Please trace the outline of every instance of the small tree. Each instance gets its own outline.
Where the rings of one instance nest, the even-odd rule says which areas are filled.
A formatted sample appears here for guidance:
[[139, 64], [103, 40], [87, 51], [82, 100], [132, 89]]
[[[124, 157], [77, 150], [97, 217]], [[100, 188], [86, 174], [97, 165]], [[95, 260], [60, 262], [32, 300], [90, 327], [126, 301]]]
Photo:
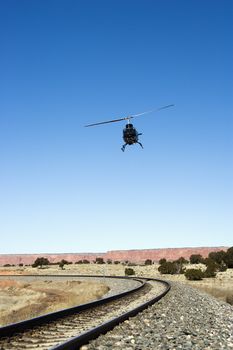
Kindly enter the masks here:
[[182, 264], [187, 264], [190, 262], [183, 257], [180, 257], [180, 258], [176, 260], [176, 262], [181, 264], [184, 265]]
[[227, 251], [225, 257], [224, 256], [224, 261], [228, 268], [233, 268], [233, 247], [230, 247]]
[[214, 265], [209, 265], [204, 272], [204, 277], [207, 278], [215, 277], [216, 275], [216, 269]]
[[214, 252], [210, 252], [208, 256], [209, 258], [213, 260], [218, 264], [220, 265], [224, 260], [227, 253], [225, 251], [221, 250], [222, 251]]
[[185, 273], [185, 277], [189, 280], [202, 280], [203, 276], [204, 278], [203, 272], [199, 269], [188, 269]]
[[112, 264], [112, 260], [111, 259], [107, 259], [107, 264]]
[[130, 275], [135, 275], [135, 273], [134, 269], [130, 268], [125, 268], [125, 275], [129, 276]]
[[202, 255], [198, 254], [192, 254], [190, 257], [190, 263], [193, 264], [198, 264], [203, 262], [203, 258]]
[[163, 263], [163, 264], [159, 266], [158, 271], [162, 274], [172, 274], [172, 275], [177, 273], [177, 269], [176, 265], [172, 262], [167, 262]]
[[71, 263], [67, 261], [68, 260], [62, 259], [60, 263], [62, 263], [64, 267], [64, 265], [69, 265]]
[[60, 261], [59, 265], [59, 269], [60, 267], [63, 271], [64, 268], [64, 264], [65, 265], [63, 261]]
[[84, 259], [83, 262], [83, 264], [90, 264], [90, 261], [86, 259]]
[[223, 272], [227, 270], [227, 266], [224, 262], [220, 262], [222, 263], [219, 265], [218, 271]]
[[101, 257], [97, 257], [95, 262], [97, 263], [95, 264], [104, 264], [105, 263], [103, 258]]
[[145, 261], [145, 265], [152, 265], [152, 260], [150, 259], [146, 259]]
[[163, 258], [159, 260], [159, 264], [161, 265], [167, 262], [168, 261], [164, 258]]
[[38, 257], [34, 262], [32, 265], [32, 267], [36, 267], [43, 268], [41, 267], [45, 266], [49, 265], [49, 260], [46, 258], [42, 257]]
[[184, 269], [183, 265], [189, 262], [182, 257], [177, 260], [173, 261], [173, 263], [176, 269], [176, 273], [181, 274], [183, 274], [185, 271], [185, 267]]
[[121, 263], [119, 262], [121, 261], [114, 261], [114, 265], [115, 263], [116, 265]]

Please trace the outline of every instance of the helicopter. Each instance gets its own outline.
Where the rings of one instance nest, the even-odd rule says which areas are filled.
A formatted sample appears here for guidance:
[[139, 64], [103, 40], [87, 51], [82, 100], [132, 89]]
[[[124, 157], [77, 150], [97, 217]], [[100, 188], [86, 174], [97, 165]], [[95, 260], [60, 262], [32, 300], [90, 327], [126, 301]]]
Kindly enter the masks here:
[[132, 119], [136, 117], [144, 115], [149, 113], [156, 112], [160, 111], [160, 110], [168, 108], [174, 106], [174, 104], [170, 104], [162, 107], [137, 114], [127, 116], [122, 118], [105, 121], [92, 124], [85, 125], [85, 127], [89, 127], [116, 122], [121, 122], [119, 121], [127, 120], [127, 124], [126, 124], [124, 129], [123, 130], [123, 139], [125, 143], [126, 144], [122, 145], [121, 150], [124, 152], [127, 145], [139, 144], [143, 149], [143, 145], [139, 141], [139, 136], [143, 133], [139, 133], [130, 121]]

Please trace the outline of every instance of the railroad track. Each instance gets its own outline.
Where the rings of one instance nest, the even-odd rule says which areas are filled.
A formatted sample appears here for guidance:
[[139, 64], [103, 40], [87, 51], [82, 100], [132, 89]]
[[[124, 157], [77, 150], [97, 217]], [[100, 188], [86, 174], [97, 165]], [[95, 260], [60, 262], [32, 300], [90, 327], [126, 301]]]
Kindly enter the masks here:
[[[20, 350], [31, 350], [35, 349], [46, 350], [76, 350], [101, 334], [105, 333], [116, 325], [141, 311], [161, 298], [169, 291], [170, 286], [167, 282], [159, 280], [146, 278], [138, 278], [133, 280], [137, 281], [139, 285], [128, 291], [86, 304], [56, 312], [0, 328], [0, 350], [11, 350], [15, 349]], [[106, 280], [114, 277], [98, 276], [98, 278]], [[122, 279], [127, 279], [123, 277], [116, 277]], [[92, 277], [97, 278], [97, 276]]]

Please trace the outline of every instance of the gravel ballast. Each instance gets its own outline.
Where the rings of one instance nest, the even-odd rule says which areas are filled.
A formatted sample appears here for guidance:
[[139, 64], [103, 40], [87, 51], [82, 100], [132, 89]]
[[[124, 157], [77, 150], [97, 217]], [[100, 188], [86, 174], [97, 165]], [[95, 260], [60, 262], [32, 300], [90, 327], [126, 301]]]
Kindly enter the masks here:
[[94, 350], [115, 349], [134, 350], [166, 349], [223, 350], [233, 349], [233, 307], [208, 295], [181, 283], [173, 283], [170, 292], [160, 301], [134, 317], [124, 322], [106, 334], [101, 336], [87, 345], [83, 346], [82, 350]]

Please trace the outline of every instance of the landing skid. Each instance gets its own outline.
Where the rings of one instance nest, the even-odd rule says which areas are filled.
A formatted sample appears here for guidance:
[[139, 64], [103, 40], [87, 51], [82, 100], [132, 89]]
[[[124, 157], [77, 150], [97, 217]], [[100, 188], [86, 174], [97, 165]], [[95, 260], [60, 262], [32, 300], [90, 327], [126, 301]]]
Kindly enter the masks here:
[[[125, 144], [121, 147], [122, 152], [123, 151], [124, 153], [125, 149], [126, 145], [127, 147], [127, 143]], [[139, 142], [135, 142], [140, 145], [143, 150], [143, 145]]]

